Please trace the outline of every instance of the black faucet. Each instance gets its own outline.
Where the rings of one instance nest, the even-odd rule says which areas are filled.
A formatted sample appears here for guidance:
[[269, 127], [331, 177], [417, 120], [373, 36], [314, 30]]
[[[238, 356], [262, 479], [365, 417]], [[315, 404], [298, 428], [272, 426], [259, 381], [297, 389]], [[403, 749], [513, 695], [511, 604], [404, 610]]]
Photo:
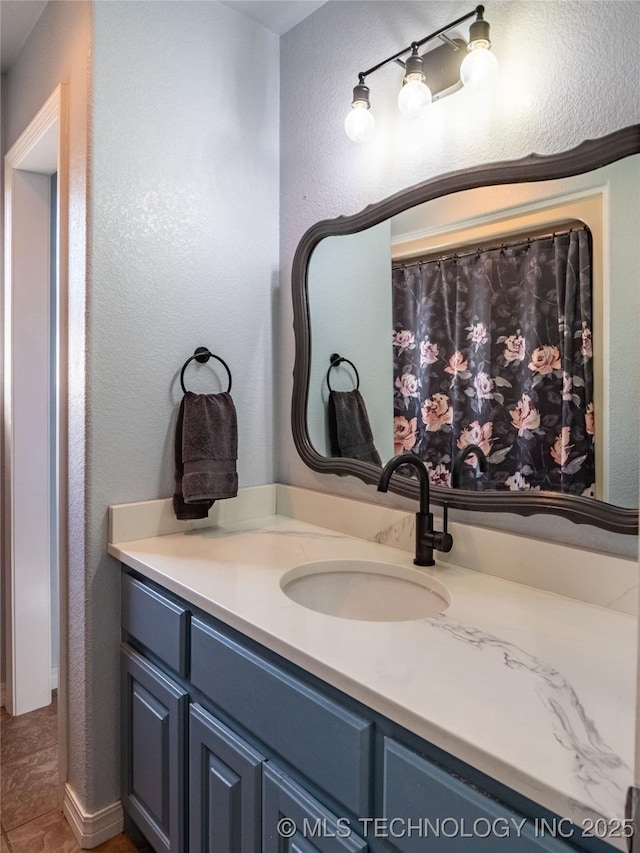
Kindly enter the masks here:
[[452, 488], [460, 488], [461, 475], [466, 458], [471, 455], [475, 455], [478, 461], [480, 470], [484, 474], [487, 470], [487, 460], [486, 456], [480, 447], [474, 444], [469, 444], [456, 455], [452, 471]]
[[420, 510], [416, 515], [415, 538], [415, 555], [414, 564], [421, 566], [431, 566], [436, 564], [433, 555], [434, 550], [449, 552], [453, 544], [453, 538], [447, 531], [447, 503], [444, 504], [443, 511], [444, 532], [434, 531], [433, 515], [430, 511], [430, 486], [428, 474], [425, 465], [419, 457], [412, 453], [405, 453], [394, 457], [384, 466], [378, 485], [378, 491], [387, 492], [390, 479], [395, 470], [402, 465], [407, 464], [416, 468], [420, 484]]

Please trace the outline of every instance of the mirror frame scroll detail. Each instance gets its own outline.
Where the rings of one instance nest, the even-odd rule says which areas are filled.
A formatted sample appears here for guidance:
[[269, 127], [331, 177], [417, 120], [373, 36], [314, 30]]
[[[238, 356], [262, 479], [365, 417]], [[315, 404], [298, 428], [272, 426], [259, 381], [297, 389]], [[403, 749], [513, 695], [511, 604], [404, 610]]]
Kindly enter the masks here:
[[[307, 419], [311, 357], [311, 332], [308, 293], [308, 269], [311, 256], [318, 243], [326, 237], [353, 234], [375, 225], [414, 206], [456, 192], [492, 185], [545, 181], [570, 177], [594, 170], [640, 152], [640, 123], [614, 132], [598, 139], [585, 141], [575, 148], [555, 154], [545, 155], [532, 154], [519, 160], [496, 162], [451, 172], [431, 179], [399, 192], [352, 215], [320, 221], [307, 230], [296, 249], [292, 267], [292, 287], [295, 346], [291, 416], [293, 439], [300, 457], [309, 468], [320, 473], [355, 477], [368, 484], [377, 484], [381, 469], [371, 463], [340, 457], [322, 457], [311, 444]], [[551, 492], [478, 492], [448, 489], [432, 486], [430, 495], [434, 503], [465, 511], [513, 513], [524, 516], [539, 514], [556, 514], [578, 524], [587, 524], [622, 534], [638, 534], [638, 509], [614, 506], [592, 498]], [[390, 485], [391, 491], [406, 497], [418, 499], [418, 484], [408, 478], [394, 477]]]

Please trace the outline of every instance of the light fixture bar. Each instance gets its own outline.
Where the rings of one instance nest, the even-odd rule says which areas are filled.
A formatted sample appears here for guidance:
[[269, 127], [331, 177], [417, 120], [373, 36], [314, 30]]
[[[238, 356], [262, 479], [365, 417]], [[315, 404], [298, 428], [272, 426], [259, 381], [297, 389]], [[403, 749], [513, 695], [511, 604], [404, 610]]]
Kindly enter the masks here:
[[460, 50], [460, 46], [452, 39], [444, 33], [443, 33], [438, 36], [443, 42], [447, 44], [456, 51]]
[[367, 70], [358, 74], [359, 83], [362, 85], [367, 77], [388, 64], [399, 59], [405, 54], [418, 48], [447, 32], [447, 31], [469, 19], [475, 15], [481, 18], [484, 12], [484, 6], [478, 5], [475, 9], [457, 19], [442, 27], [418, 41], [414, 41], [408, 46]]

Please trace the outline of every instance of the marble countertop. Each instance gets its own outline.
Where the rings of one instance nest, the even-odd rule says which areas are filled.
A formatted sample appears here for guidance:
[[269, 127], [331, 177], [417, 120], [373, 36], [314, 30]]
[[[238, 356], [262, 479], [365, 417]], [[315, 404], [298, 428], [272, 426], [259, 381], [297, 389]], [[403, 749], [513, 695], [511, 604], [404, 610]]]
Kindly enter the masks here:
[[[282, 517], [272, 517], [109, 545], [109, 552], [135, 570], [441, 748], [551, 810], [582, 825], [586, 818], [622, 819], [627, 786], [631, 785], [634, 735], [636, 620], [630, 616], [448, 564], [420, 570], [445, 583], [453, 601], [444, 613], [414, 621], [396, 622], [354, 621], [317, 613], [292, 602], [279, 585], [284, 572], [306, 562], [344, 558], [383, 561], [413, 568], [411, 554]], [[610, 844], [626, 850], [624, 840], [608, 837]]]

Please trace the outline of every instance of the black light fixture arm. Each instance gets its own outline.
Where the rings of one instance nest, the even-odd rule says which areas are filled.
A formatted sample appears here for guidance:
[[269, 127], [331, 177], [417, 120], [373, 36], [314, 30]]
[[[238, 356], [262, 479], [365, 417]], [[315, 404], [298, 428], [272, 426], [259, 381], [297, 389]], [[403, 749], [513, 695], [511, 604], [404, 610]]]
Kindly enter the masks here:
[[484, 5], [478, 5], [475, 9], [433, 32], [420, 40], [412, 42], [410, 45], [402, 49], [396, 53], [365, 71], [358, 73], [359, 85], [363, 85], [367, 77], [388, 64], [397, 60], [407, 53], [414, 52], [428, 42], [444, 34], [449, 30], [471, 18], [475, 15], [478, 20], [483, 20], [484, 9]]

